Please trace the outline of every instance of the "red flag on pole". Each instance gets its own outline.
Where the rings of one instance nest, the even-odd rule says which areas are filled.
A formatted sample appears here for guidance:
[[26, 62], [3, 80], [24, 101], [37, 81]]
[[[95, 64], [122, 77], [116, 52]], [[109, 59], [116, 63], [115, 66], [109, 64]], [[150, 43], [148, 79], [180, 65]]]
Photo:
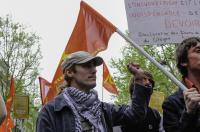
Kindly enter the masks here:
[[49, 97], [51, 100], [54, 96], [54, 94], [52, 94], [54, 90], [52, 92], [51, 88], [52, 89], [51, 83], [44, 79], [45, 78], [39, 77], [40, 89], [42, 104], [42, 105], [46, 104], [49, 100]]
[[82, 50], [82, 51], [86, 51], [95, 55], [99, 52], [106, 49], [108, 44], [108, 42], [112, 34], [116, 31], [116, 27], [107, 20], [100, 14], [87, 4], [85, 2], [81, 1], [80, 5], [80, 9], [77, 21], [73, 31], [69, 40], [66, 48], [64, 52], [66, 53], [64, 54], [69, 54], [74, 52]]
[[111, 93], [118, 94], [118, 92], [113, 79], [109, 72], [109, 71], [104, 61], [103, 66], [103, 85], [105, 89]]
[[[111, 36], [116, 30], [117, 28], [100, 14], [87, 4], [85, 2], [81, 1], [80, 5], [80, 9], [77, 21], [74, 28], [66, 47], [63, 53], [60, 61], [51, 84], [52, 84], [52, 87], [50, 92], [49, 90], [47, 97], [51, 92], [51, 95], [55, 96], [60, 85], [62, 85], [63, 81], [64, 81], [63, 74], [61, 68], [61, 64], [66, 57], [70, 54], [77, 51], [86, 51], [94, 55], [98, 54], [97, 53], [106, 49], [108, 45], [108, 42]], [[108, 90], [115, 84], [113, 84], [106, 88], [106, 89], [111, 92], [115, 89], [117, 88], [113, 86], [112, 90]], [[53, 99], [52, 97], [48, 97], [49, 100]], [[111, 76], [109, 74], [109, 73], [107, 75]], [[109, 85], [105, 85], [103, 86], [107, 86]]]
[[[58, 89], [59, 85], [61, 85], [64, 80], [62, 73], [61, 66], [60, 66], [63, 60], [71, 53], [78, 51], [86, 51], [94, 55], [95, 55], [99, 52], [104, 50], [107, 48], [108, 42], [112, 34], [116, 31], [116, 27], [107, 20], [100, 14], [87, 4], [85, 2], [81, 1], [80, 5], [80, 9], [77, 21], [73, 31], [62, 56], [52, 82], [54, 89]], [[109, 86], [114, 86], [114, 84], [113, 84]], [[108, 91], [112, 91], [114, 90], [110, 90]], [[113, 89], [117, 87], [112, 88]], [[108, 89], [111, 87], [107, 88]]]
[[15, 78], [11, 77], [10, 88], [10, 92], [6, 102], [7, 113], [10, 114], [13, 101], [13, 98], [15, 94], [15, 88], [14, 79]]
[[8, 97], [6, 101], [7, 116], [6, 118], [0, 127], [0, 132], [2, 132], [6, 131], [7, 132], [11, 132], [11, 130], [14, 126], [14, 123], [10, 115], [13, 102], [13, 98], [15, 94], [15, 88], [14, 79], [15, 78], [11, 77], [10, 86], [10, 92]]

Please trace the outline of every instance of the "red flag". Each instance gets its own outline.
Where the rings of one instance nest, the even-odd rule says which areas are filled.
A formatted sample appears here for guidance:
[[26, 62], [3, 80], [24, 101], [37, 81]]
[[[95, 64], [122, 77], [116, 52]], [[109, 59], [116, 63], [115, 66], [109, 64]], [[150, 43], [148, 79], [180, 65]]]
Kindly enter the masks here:
[[54, 97], [54, 93], [53, 95], [49, 95], [52, 94], [54, 90], [52, 92], [51, 88], [52, 89], [51, 83], [44, 79], [45, 78], [39, 77], [40, 89], [42, 104], [43, 106], [45, 104]]
[[[15, 127], [14, 122], [11, 117], [10, 114], [9, 115], [8, 114], [6, 118], [0, 127], [0, 132], [13, 132], [10, 130]], [[8, 131], [6, 131], [6, 130], [7, 130]]]
[[[0, 132], [11, 132], [13, 131], [11, 129], [15, 127], [13, 126], [15, 126], [13, 121], [9, 115], [8, 118], [7, 116], [5, 120], [0, 127]], [[6, 131], [6, 130], [7, 130], [8, 131]]]
[[64, 52], [66, 53], [64, 54], [69, 54], [74, 52], [82, 50], [82, 51], [86, 51], [95, 55], [99, 52], [106, 49], [108, 44], [108, 42], [112, 34], [116, 31], [116, 27], [107, 20], [100, 14], [87, 4], [85, 2], [81, 1], [80, 5], [80, 9], [77, 21], [71, 36], [69, 40], [66, 48]]
[[[81, 1], [80, 5], [80, 9], [78, 17], [76, 24], [72, 33], [65, 49], [63, 53], [57, 69], [51, 84], [53, 88], [48, 93], [53, 92], [50, 94], [55, 96], [60, 85], [63, 83], [64, 79], [61, 68], [61, 64], [64, 59], [71, 53], [78, 51], [86, 51], [94, 55], [95, 55], [99, 52], [104, 50], [107, 48], [108, 42], [111, 36], [116, 30], [117, 28], [106, 19], [100, 14], [87, 4], [85, 2]], [[106, 89], [110, 89], [110, 88], [115, 85], [113, 83], [111, 86]], [[53, 98], [49, 97], [50, 101]], [[112, 89], [116, 88], [117, 87], [113, 87]], [[114, 90], [110, 90], [108, 91], [112, 91]], [[104, 85], [107, 86], [109, 85]]]
[[107, 67], [104, 61], [103, 66], [103, 85], [105, 88], [107, 90], [112, 93], [117, 94], [118, 94], [118, 92], [113, 79], [109, 72]]
[[8, 115], [10, 114], [13, 101], [14, 93], [15, 95], [15, 88], [14, 79], [15, 78], [11, 77], [10, 88], [10, 92], [6, 102], [6, 106]]
[[80, 9], [77, 21], [73, 31], [62, 56], [52, 82], [53, 87], [57, 89], [60, 84], [64, 81], [64, 79], [62, 75], [61, 64], [64, 59], [71, 53], [78, 51], [87, 51], [92, 54], [95, 55], [99, 52], [106, 49], [107, 47], [110, 36], [116, 31], [116, 27], [113, 25], [101, 15], [88, 5], [85, 2], [81, 1], [80, 5]]
[[6, 118], [0, 127], [0, 132], [2, 132], [6, 131], [7, 128], [7, 132], [11, 132], [11, 130], [14, 126], [14, 123], [10, 115], [13, 101], [13, 98], [15, 94], [15, 88], [14, 79], [15, 78], [11, 77], [10, 88], [10, 92], [8, 97], [6, 101], [7, 116]]

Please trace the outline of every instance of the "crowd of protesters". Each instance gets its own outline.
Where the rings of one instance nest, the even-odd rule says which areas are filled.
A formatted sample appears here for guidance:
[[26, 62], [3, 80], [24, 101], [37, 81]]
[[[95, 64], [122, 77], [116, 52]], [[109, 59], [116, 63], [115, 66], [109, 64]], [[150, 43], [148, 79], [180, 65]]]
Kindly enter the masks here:
[[[41, 110], [38, 117], [36, 131], [39, 132], [110, 132], [114, 131], [131, 132], [196, 132], [200, 131], [200, 107], [199, 109], [200, 96], [199, 92], [200, 88], [200, 38], [196, 37], [192, 37], [185, 40], [177, 46], [176, 53], [176, 57], [177, 67], [182, 75], [182, 82], [188, 89], [184, 90], [184, 91], [179, 88], [175, 93], [166, 98], [162, 106], [163, 110], [163, 116], [156, 110], [150, 107], [149, 106], [149, 102], [153, 89], [155, 83], [152, 74], [143, 70], [139, 65], [130, 63], [127, 67], [129, 71], [134, 77], [131, 81], [129, 86], [130, 96], [129, 104], [119, 105], [110, 104], [99, 101], [97, 93], [93, 88], [96, 86], [96, 67], [101, 65], [103, 63], [103, 59], [98, 56], [92, 56], [87, 52], [81, 51], [73, 53], [67, 58], [66, 58], [62, 64], [62, 68], [64, 76], [66, 82], [66, 86], [54, 100], [45, 105]], [[119, 125], [119, 129], [114, 129], [112, 128]]]
[[[184, 91], [180, 88], [174, 93], [166, 98], [162, 105], [163, 111], [163, 116], [156, 110], [149, 106], [150, 97], [152, 95], [155, 82], [151, 73], [143, 70], [138, 64], [131, 63], [127, 65], [128, 70], [134, 77], [131, 79], [129, 87], [130, 95], [130, 99], [129, 104], [119, 105], [111, 104], [99, 101], [97, 92], [93, 89], [96, 85], [96, 67], [101, 65], [103, 63], [103, 59], [98, 56], [93, 56], [87, 52], [83, 51], [74, 52], [62, 62], [62, 70], [65, 80], [65, 85], [63, 85], [58, 95], [54, 99], [43, 106], [39, 113], [36, 126], [36, 131], [39, 132], [113, 132], [121, 131], [124, 132], [197, 132], [200, 130], [200, 38], [196, 37], [192, 37], [182, 41], [181, 43], [177, 45], [176, 56], [177, 67], [182, 75], [182, 83], [188, 88]], [[6, 116], [6, 107], [2, 97], [0, 94], [0, 123], [1, 125]], [[112, 129], [117, 125], [119, 129]]]

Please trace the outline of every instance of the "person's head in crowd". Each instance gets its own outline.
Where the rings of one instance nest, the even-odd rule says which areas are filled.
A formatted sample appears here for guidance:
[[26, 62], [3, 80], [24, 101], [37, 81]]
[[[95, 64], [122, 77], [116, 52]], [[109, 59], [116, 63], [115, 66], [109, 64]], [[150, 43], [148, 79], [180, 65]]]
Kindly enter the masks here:
[[195, 53], [199, 53], [200, 51], [200, 38], [198, 37], [192, 37], [187, 39], [186, 39], [181, 42], [177, 47], [176, 52], [176, 57], [177, 67], [182, 75], [184, 76], [182, 77], [187, 77], [188, 75], [188, 70], [193, 69], [196, 67], [197, 67], [199, 66], [195, 64], [199, 61], [196, 59], [198, 59]]
[[89, 53], [84, 51], [79, 51], [71, 54], [65, 59], [61, 65], [64, 76], [66, 82], [68, 87], [74, 87], [86, 92], [95, 87], [96, 85], [96, 67], [101, 65], [103, 63], [103, 59], [101, 57], [97, 56], [93, 56]]

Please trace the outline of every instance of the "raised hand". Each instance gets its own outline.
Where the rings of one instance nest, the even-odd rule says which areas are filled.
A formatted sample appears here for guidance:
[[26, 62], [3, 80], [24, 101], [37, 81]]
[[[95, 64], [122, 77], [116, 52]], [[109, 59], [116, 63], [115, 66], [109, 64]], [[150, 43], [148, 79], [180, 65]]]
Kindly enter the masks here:
[[186, 106], [187, 111], [188, 113], [192, 113], [195, 112], [198, 107], [198, 105], [200, 101], [200, 95], [196, 89], [197, 88], [192, 88], [185, 90], [183, 93]]
[[143, 82], [146, 77], [144, 73], [143, 69], [141, 69], [139, 64], [138, 64], [131, 63], [127, 65], [127, 67], [130, 73], [132, 73], [134, 75], [134, 79], [135, 83], [138, 83], [142, 85], [145, 85]]

